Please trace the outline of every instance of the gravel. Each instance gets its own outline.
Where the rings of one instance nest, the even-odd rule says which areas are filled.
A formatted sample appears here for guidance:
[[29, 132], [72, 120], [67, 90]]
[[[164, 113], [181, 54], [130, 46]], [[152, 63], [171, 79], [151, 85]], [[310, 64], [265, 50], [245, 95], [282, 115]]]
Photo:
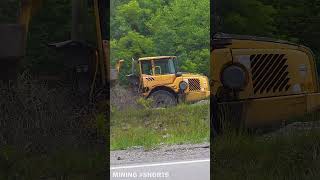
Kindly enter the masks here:
[[110, 166], [114, 166], [126, 164], [149, 163], [172, 161], [190, 160], [197, 159], [206, 159], [210, 158], [210, 147], [209, 143], [205, 143], [201, 144], [189, 144], [179, 145], [163, 146], [159, 148], [151, 150], [144, 150], [143, 148], [139, 147], [132, 148], [128, 150], [110, 151]]
[[311, 121], [309, 122], [296, 122], [289, 124], [284, 127], [270, 133], [264, 135], [263, 137], [270, 138], [278, 136], [285, 136], [298, 133], [304, 133], [316, 130], [320, 130], [320, 121]]
[[197, 105], [210, 104], [210, 101], [208, 100], [201, 100], [192, 104], [190, 105]]

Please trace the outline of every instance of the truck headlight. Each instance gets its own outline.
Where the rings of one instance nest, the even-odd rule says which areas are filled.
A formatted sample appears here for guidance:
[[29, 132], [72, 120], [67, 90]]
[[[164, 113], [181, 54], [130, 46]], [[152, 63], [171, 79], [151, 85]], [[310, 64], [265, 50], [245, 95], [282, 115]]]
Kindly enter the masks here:
[[224, 86], [228, 88], [235, 89], [241, 89], [244, 87], [245, 87], [247, 80], [247, 73], [245, 69], [237, 65], [230, 65], [223, 69], [221, 76], [221, 81]]
[[185, 91], [183, 90], [187, 89], [188, 85], [188, 83], [184, 81], [180, 82], [179, 86], [180, 90]]

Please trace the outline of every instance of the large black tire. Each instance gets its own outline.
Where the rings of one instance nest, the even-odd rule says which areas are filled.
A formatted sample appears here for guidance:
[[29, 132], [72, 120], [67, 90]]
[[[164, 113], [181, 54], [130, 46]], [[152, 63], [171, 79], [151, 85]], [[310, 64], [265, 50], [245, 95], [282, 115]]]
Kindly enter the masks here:
[[164, 108], [172, 106], [175, 106], [177, 103], [177, 98], [171, 93], [167, 91], [163, 90], [159, 90], [155, 92], [153, 92], [150, 96], [150, 97], [153, 101], [153, 107], [158, 108]]

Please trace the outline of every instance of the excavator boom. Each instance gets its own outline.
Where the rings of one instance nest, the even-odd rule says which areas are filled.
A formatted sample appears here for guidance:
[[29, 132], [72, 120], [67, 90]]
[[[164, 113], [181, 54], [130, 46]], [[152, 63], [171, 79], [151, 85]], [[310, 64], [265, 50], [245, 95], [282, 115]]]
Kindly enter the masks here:
[[32, 17], [41, 7], [42, 5], [42, 0], [22, 0], [20, 6], [21, 6], [20, 9], [18, 19], [18, 24], [23, 25], [25, 29], [25, 33], [28, 34], [29, 25]]

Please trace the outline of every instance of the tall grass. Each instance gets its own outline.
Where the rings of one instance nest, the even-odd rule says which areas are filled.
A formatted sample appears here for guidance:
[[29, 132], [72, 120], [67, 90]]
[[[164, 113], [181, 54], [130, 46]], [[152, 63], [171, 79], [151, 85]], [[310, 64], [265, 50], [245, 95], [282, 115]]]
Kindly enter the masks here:
[[[316, 129], [307, 128], [302, 131], [298, 131], [292, 128], [285, 133], [281, 133], [273, 132], [271, 136], [252, 134], [244, 132], [239, 133], [231, 130], [215, 138], [212, 145], [213, 169], [213, 178], [218, 180], [222, 179], [231, 180], [245, 179], [260, 180], [282, 180], [319, 179], [320, 175], [320, 131]], [[318, 117], [317, 113], [313, 114], [309, 114], [304, 117], [300, 117], [289, 121], [289, 122], [302, 121], [316, 121], [315, 117]]]
[[162, 144], [200, 143], [209, 141], [210, 130], [209, 115], [209, 104], [193, 105], [187, 105], [183, 104], [176, 107], [161, 109], [128, 109], [120, 111], [115, 111], [111, 113], [111, 125], [110, 146], [111, 150], [125, 149], [136, 146], [147, 148], [151, 148], [156, 147]]
[[95, 110], [78, 102], [79, 98], [66, 88], [60, 87], [49, 89], [46, 84], [35, 80], [26, 73], [19, 77], [17, 82], [10, 84], [6, 83], [0, 84], [0, 179], [39, 179], [43, 177], [54, 178], [66, 178], [86, 176], [90, 176], [94, 179], [100, 173], [105, 171], [103, 164], [106, 153], [105, 144], [105, 140], [98, 131], [98, 127]]

